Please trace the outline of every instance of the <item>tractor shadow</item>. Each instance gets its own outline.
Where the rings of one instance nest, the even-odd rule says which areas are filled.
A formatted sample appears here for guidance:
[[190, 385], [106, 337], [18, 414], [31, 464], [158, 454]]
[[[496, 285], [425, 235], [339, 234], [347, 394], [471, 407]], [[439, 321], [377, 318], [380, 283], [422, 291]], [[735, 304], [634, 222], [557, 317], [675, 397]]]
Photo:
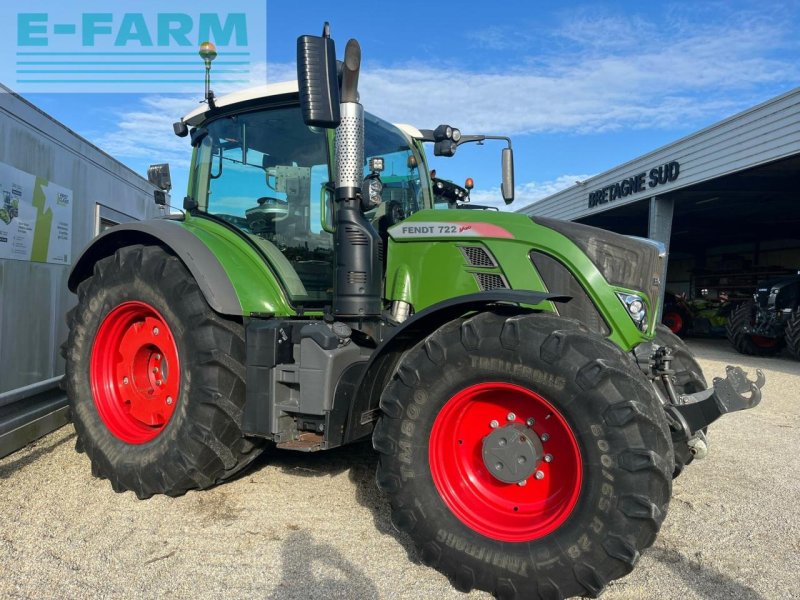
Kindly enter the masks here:
[[714, 568], [704, 564], [700, 557], [691, 558], [665, 544], [659, 543], [647, 551], [647, 555], [671, 571], [676, 577], [681, 579], [701, 597], [710, 599], [718, 599], [735, 598], [739, 600], [765, 600], [765, 597], [752, 588], [734, 579]]
[[298, 531], [291, 534], [284, 542], [282, 548], [282, 579], [267, 600], [278, 600], [305, 599], [309, 598], [309, 590], [313, 590], [314, 597], [343, 598], [356, 598], [368, 600], [379, 599], [379, 593], [375, 584], [363, 571], [349, 561], [333, 546], [316, 541], [308, 532]]
[[406, 551], [410, 560], [415, 563], [420, 563], [419, 555], [410, 537], [394, 528], [391, 522], [391, 513], [389, 499], [377, 488], [375, 477], [378, 461], [378, 455], [372, 447], [370, 439], [330, 450], [321, 452], [306, 453], [287, 450], [267, 449], [242, 476], [253, 473], [267, 466], [280, 469], [284, 473], [300, 477], [328, 477], [347, 472], [349, 480], [354, 487], [355, 497], [359, 504], [370, 511], [379, 534], [392, 536]]

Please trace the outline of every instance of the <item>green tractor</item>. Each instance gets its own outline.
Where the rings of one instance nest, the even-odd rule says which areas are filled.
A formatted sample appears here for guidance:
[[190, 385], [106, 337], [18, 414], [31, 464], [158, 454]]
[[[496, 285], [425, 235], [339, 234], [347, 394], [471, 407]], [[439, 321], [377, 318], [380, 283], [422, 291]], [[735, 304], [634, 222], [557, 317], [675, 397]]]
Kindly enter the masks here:
[[[659, 245], [572, 223], [489, 210], [436, 210], [423, 144], [433, 142], [435, 155], [450, 155], [470, 138], [445, 125], [429, 131], [392, 125], [365, 111], [358, 102], [359, 45], [352, 39], [339, 65], [327, 27], [323, 35], [298, 38], [298, 81], [214, 98], [175, 124], [176, 134], [190, 137], [193, 153], [184, 214], [117, 226], [95, 239], [76, 262], [68, 281], [79, 302], [69, 315], [66, 381], [79, 448], [87, 453], [95, 476], [107, 478], [116, 492], [131, 490], [140, 498], [210, 487], [244, 470], [266, 448], [318, 452], [369, 438], [379, 455], [377, 483], [390, 499], [393, 523], [413, 538], [423, 561], [445, 574], [459, 590], [482, 589], [503, 598], [592, 596], [633, 569], [642, 551], [653, 543], [669, 506], [673, 478], [693, 457], [705, 454], [704, 430], [719, 415], [757, 405], [764, 380], [760, 372], [754, 383], [735, 367], [708, 389], [700, 368], [683, 343], [657, 324], [665, 254]], [[513, 200], [513, 167], [510, 146], [502, 154], [503, 197]], [[166, 170], [156, 167], [149, 174], [164, 190], [169, 187]]]

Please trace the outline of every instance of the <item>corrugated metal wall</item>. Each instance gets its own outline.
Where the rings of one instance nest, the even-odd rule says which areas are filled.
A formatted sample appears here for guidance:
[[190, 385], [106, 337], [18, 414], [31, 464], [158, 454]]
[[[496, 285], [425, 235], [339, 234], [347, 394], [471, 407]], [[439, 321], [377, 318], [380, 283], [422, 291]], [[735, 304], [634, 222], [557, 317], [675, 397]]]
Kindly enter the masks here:
[[[654, 193], [662, 194], [792, 155], [800, 152], [800, 88], [791, 91], [611, 170], [519, 210], [525, 214], [572, 220], [645, 199]], [[589, 208], [588, 203], [589, 194], [606, 186], [671, 161], [679, 161], [681, 175], [673, 182], [660, 185], [652, 191], [645, 191]]]
[[[0, 161], [18, 169], [41, 177], [72, 190], [72, 261], [76, 260], [80, 252], [95, 234], [97, 206], [101, 205], [137, 220], [158, 215], [152, 197], [153, 188], [147, 181], [4, 87], [0, 86]], [[70, 266], [6, 259], [0, 259], [0, 393], [62, 374], [64, 366], [58, 347], [66, 338], [65, 312], [75, 303], [74, 296], [65, 288]]]

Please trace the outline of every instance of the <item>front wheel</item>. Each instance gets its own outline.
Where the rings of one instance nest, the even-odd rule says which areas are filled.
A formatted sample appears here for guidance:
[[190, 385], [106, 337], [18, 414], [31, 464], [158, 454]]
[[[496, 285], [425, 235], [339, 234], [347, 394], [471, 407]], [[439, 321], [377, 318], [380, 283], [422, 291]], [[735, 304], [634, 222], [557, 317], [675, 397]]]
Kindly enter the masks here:
[[652, 544], [666, 512], [670, 496], [673, 458], [667, 423], [652, 386], [617, 347], [570, 320], [546, 314], [510, 315], [483, 313], [446, 324], [404, 355], [381, 400], [382, 415], [372, 438], [380, 457], [377, 478], [379, 487], [390, 495], [394, 526], [409, 533], [419, 547], [423, 561], [444, 573], [463, 592], [477, 587], [503, 598], [553, 598], [599, 594], [607, 583], [630, 572], [644, 548]]
[[242, 324], [222, 318], [210, 309], [193, 277], [179, 259], [156, 246], [130, 246], [96, 263], [93, 275], [78, 286], [79, 305], [68, 315], [70, 332], [66, 348], [66, 384], [79, 446], [85, 450], [91, 462], [93, 475], [109, 479], [115, 491], [133, 490], [140, 499], [159, 493], [178, 495], [194, 488], [205, 488], [229, 477], [244, 468], [259, 454], [261, 448], [243, 437], [239, 423], [244, 400], [244, 332]]

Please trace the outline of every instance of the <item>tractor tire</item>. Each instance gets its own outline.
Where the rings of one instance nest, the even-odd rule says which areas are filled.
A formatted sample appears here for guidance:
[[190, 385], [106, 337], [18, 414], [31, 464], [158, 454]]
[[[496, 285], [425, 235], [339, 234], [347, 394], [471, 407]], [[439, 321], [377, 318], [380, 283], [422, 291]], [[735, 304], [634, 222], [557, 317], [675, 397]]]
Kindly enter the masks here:
[[796, 310], [787, 321], [785, 332], [785, 339], [787, 348], [795, 359], [800, 360], [800, 310]]
[[[690, 394], [704, 390], [708, 387], [701, 368], [691, 351], [683, 340], [676, 335], [667, 327], [659, 324], [656, 328], [654, 342], [660, 346], [670, 346], [673, 351], [672, 367], [675, 372], [673, 385], [678, 394]], [[673, 477], [679, 476], [684, 467], [692, 462], [694, 456], [686, 442], [674, 443], [674, 452], [675, 462]], [[670, 398], [662, 380], [658, 379], [655, 383], [665, 399]]]
[[260, 454], [260, 446], [242, 435], [240, 423], [245, 396], [244, 331], [240, 323], [223, 318], [211, 310], [193, 277], [180, 260], [159, 247], [136, 245], [119, 249], [114, 255], [96, 262], [93, 275], [78, 285], [78, 305], [68, 316], [70, 331], [66, 348], [66, 386], [78, 440], [75, 446], [85, 451], [91, 461], [92, 475], [109, 479], [115, 492], [131, 490], [142, 500], [155, 494], [180, 495], [193, 488], [207, 488], [238, 473]]
[[[393, 525], [413, 537], [424, 562], [446, 575], [457, 589], [467, 592], [475, 587], [505, 599], [524, 598], [554, 599], [580, 595], [597, 596], [609, 582], [630, 573], [643, 550], [653, 543], [667, 510], [671, 492], [673, 453], [667, 422], [652, 385], [619, 348], [572, 320], [542, 313], [517, 315], [487, 312], [449, 322], [404, 354], [381, 399], [382, 413], [372, 437], [379, 455], [377, 485], [390, 496]], [[499, 460], [496, 453], [513, 444], [518, 453]]]
[[732, 311], [726, 329], [727, 336], [734, 349], [743, 354], [758, 356], [774, 356], [780, 352], [783, 340], [776, 338], [770, 338], [751, 334], [744, 329], [754, 324], [757, 307], [752, 301], [741, 305]]

